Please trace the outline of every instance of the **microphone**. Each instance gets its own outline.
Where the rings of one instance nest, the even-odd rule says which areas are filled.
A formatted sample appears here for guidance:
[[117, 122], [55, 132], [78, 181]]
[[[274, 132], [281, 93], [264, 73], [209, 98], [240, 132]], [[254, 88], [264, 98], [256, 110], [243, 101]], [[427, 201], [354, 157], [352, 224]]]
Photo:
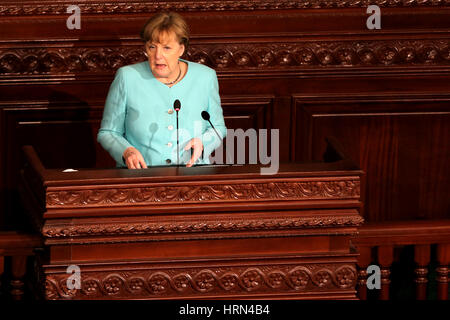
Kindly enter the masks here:
[[179, 100], [177, 98], [174, 102], [174, 109], [176, 112], [180, 111], [181, 107], [181, 104]]
[[[202, 111], [201, 114], [202, 118], [207, 121], [208, 121], [211, 126], [214, 130], [220, 141], [221, 140], [223, 139], [219, 134], [212, 123], [211, 124], [210, 118], [210, 114], [206, 111]], [[228, 153], [226, 153], [226, 162], [228, 163]], [[232, 162], [231, 162], [228, 164], [232, 165]]]
[[176, 111], [176, 121], [177, 139], [177, 165], [179, 165], [179, 131], [178, 116], [178, 112], [179, 112], [181, 108], [181, 104], [179, 100], [177, 99], [176, 99], [173, 106], [175, 111]]
[[223, 138], [219, 135], [214, 126], [211, 122], [210, 119], [210, 114], [206, 111], [202, 111], [201, 114], [202, 118], [207, 121], [208, 121], [211, 126], [214, 130], [216, 134], [219, 138], [221, 141], [222, 139]]

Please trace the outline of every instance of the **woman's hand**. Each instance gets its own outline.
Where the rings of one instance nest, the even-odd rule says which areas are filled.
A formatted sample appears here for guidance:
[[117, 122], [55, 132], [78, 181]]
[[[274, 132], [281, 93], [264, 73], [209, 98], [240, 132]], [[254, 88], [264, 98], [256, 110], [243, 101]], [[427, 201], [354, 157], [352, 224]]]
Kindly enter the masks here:
[[188, 150], [192, 148], [193, 150], [192, 156], [188, 163], [187, 163], [186, 167], [192, 167], [192, 166], [197, 160], [201, 155], [203, 150], [203, 144], [200, 138], [194, 138], [190, 140], [185, 147], [184, 150]]
[[136, 169], [147, 168], [147, 166], [142, 155], [141, 154], [137, 149], [133, 147], [129, 147], [124, 151], [123, 156], [124, 159], [126, 164], [129, 169]]

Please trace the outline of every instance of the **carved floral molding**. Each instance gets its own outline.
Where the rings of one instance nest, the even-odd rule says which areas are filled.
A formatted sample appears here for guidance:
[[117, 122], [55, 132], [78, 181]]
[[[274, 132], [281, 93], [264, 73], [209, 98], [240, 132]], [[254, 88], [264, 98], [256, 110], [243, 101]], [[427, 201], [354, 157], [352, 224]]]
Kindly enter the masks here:
[[46, 197], [46, 205], [47, 209], [69, 207], [93, 207], [117, 205], [117, 206], [134, 204], [141, 205], [155, 205], [179, 203], [216, 201], [243, 200], [247, 201], [270, 200], [296, 200], [323, 199], [360, 198], [360, 182], [357, 178], [349, 180], [327, 181], [282, 182], [230, 184], [171, 186], [139, 187], [127, 187], [87, 190], [55, 191], [48, 191]]
[[[243, 0], [221, 1], [129, 1], [116, 2], [100, 1], [80, 1], [76, 4], [80, 7], [82, 13], [89, 14], [109, 14], [132, 13], [149, 13], [161, 10], [186, 11], [224, 11], [235, 10], [242, 11], [265, 10], [306, 9], [337, 8], [366, 8], [370, 5], [377, 5], [381, 7], [411, 7], [446, 6], [450, 5], [450, 0], [300, 0], [296, 1], [288, 0]], [[66, 14], [66, 8], [73, 3], [56, 3], [44, 1], [31, 3], [28, 0], [26, 3], [4, 4], [0, 6], [0, 15], [9, 16], [45, 15]]]
[[[185, 58], [189, 60], [207, 65], [219, 71], [224, 70], [265, 70], [282, 69], [301, 70], [313, 67], [318, 68], [344, 67], [366, 67], [450, 65], [450, 40], [384, 40], [362, 41], [335, 41], [304, 43], [281, 43], [195, 44], [191, 46]], [[64, 74], [69, 73], [85, 74], [103, 72], [109, 73], [122, 66], [144, 61], [144, 56], [140, 46], [126, 46], [114, 48], [92, 47], [60, 48], [56, 47], [40, 48], [10, 48], [0, 49], [0, 75]]]
[[185, 270], [172, 270], [112, 272], [88, 272], [81, 270], [81, 289], [68, 289], [66, 285], [68, 274], [51, 274], [46, 276], [45, 291], [47, 299], [81, 299], [153, 298], [166, 297], [199, 296], [213, 294], [226, 296], [234, 294], [251, 293], [292, 293], [306, 291], [347, 290], [355, 287], [357, 277], [356, 270], [353, 265], [330, 264], [326, 265], [282, 266], [235, 267]]
[[302, 228], [337, 227], [352, 226], [361, 225], [364, 221], [362, 217], [358, 215], [343, 215], [339, 216], [320, 216], [296, 218], [291, 217], [263, 219], [263, 218], [254, 219], [236, 220], [229, 218], [225, 220], [216, 219], [212, 221], [189, 221], [185, 220], [165, 222], [115, 223], [104, 223], [69, 225], [48, 225], [44, 226], [42, 233], [44, 237], [53, 239], [89, 236], [112, 236], [133, 235], [183, 233], [212, 232], [225, 232], [248, 231], [297, 229]]

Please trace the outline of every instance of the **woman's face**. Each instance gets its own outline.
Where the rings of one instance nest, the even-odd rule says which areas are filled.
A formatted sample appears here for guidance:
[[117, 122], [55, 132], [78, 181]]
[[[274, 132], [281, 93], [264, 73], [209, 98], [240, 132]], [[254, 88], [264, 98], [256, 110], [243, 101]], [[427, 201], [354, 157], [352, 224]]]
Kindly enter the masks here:
[[151, 41], [151, 40], [146, 43], [145, 48], [153, 75], [157, 78], [165, 78], [172, 79], [177, 77], [180, 71], [178, 64], [178, 60], [184, 51], [184, 45], [179, 43], [174, 32], [170, 32], [166, 33], [162, 33], [159, 40], [160, 42]]

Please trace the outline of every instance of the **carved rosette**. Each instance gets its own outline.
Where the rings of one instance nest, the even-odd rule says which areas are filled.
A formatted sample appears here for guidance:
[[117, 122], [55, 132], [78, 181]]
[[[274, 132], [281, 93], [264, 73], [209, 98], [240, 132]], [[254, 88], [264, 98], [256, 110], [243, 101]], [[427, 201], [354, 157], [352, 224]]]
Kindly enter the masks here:
[[193, 284], [195, 289], [200, 292], [208, 292], [214, 290], [214, 289], [217, 285], [217, 281], [216, 276], [212, 271], [208, 270], [205, 270], [200, 272], [196, 275], [195, 276], [193, 280]]
[[281, 287], [286, 280], [285, 276], [282, 272], [278, 271], [272, 271], [274, 272], [270, 272], [267, 277], [267, 285], [271, 287], [272, 288], [277, 288]]
[[154, 274], [149, 277], [148, 285], [149, 283], [150, 292], [154, 294], [161, 294], [167, 291], [169, 287], [170, 279], [166, 274], [162, 273], [156, 273]]
[[146, 282], [144, 278], [138, 277], [131, 277], [129, 281], [127, 282], [128, 288], [128, 290], [134, 294], [140, 294], [144, 292], [146, 288]]
[[[383, 40], [361, 41], [337, 41], [298, 43], [271, 43], [203, 44], [191, 44], [184, 58], [192, 61], [207, 65], [219, 71], [224, 70], [246, 70], [251, 71], [281, 69], [300, 70], [314, 66], [323, 67], [354, 67], [360, 67], [411, 66], [450, 65], [450, 43], [447, 39], [433, 40]], [[139, 44], [134, 45], [113, 48], [89, 47], [64, 48], [52, 46], [35, 48], [11, 48], [0, 49], [0, 74], [10, 75], [55, 74], [111, 73], [120, 67], [146, 60]]]
[[109, 299], [136, 298], [181, 297], [189, 295], [198, 296], [211, 294], [225, 296], [235, 294], [250, 293], [271, 293], [278, 292], [290, 293], [310, 291], [339, 290], [347, 290], [355, 287], [357, 275], [355, 267], [351, 265], [332, 265], [328, 264], [315, 266], [261, 266], [248, 268], [242, 267], [234, 267], [209, 269], [177, 270], [143, 271], [132, 271], [125, 273], [89, 272], [81, 271], [81, 289], [68, 290], [66, 286], [67, 275], [59, 273], [47, 275], [45, 291], [47, 299]]
[[222, 288], [223, 289], [227, 291], [235, 289], [239, 284], [239, 277], [237, 274], [231, 273], [227, 273], [221, 277], [219, 283], [219, 284]]
[[[369, 5], [377, 5], [381, 7], [417, 7], [440, 6], [446, 6], [450, 5], [449, 0], [393, 0], [389, 1], [383, 0], [364, 0], [360, 1], [352, 0], [336, 0], [332, 1], [314, 0], [301, 0], [297, 1], [285, 0], [243, 0], [221, 1], [154, 1], [151, 2], [135, 0], [136, 1], [112, 2], [105, 2], [87, 1], [78, 5], [83, 13], [94, 14], [144, 13], [151, 13], [162, 10], [185, 11], [233, 11], [237, 10], [242, 11], [267, 10], [306, 9], [345, 8], [362, 8], [366, 9]], [[26, 4], [6, 4], [0, 6], [0, 16], [55, 15], [67, 15], [67, 5], [60, 3], [54, 3], [45, 1], [35, 2], [30, 5], [28, 0]]]
[[179, 274], [174, 277], [173, 278], [173, 287], [176, 291], [181, 292], [187, 291], [190, 286], [191, 281], [192, 282], [191, 276], [188, 274]]
[[312, 277], [312, 281], [319, 287], [322, 288], [330, 286], [332, 283], [333, 275], [332, 271], [331, 271], [327, 269], [322, 269], [324, 270], [320, 270], [314, 273]]
[[264, 275], [260, 270], [256, 268], [253, 268], [248, 270], [241, 275], [240, 279], [241, 283], [241, 286], [247, 290], [247, 291], [251, 291], [256, 290], [263, 285], [264, 281]]
[[103, 292], [104, 292], [108, 295], [119, 295], [121, 290], [123, 290], [125, 281], [123, 278], [118, 275], [114, 274], [111, 274], [101, 281], [102, 285]]
[[336, 278], [336, 282], [338, 283], [341, 288], [348, 288], [352, 286], [356, 283], [357, 277], [353, 269], [351, 269], [345, 266], [343, 266], [336, 270], [335, 274]]
[[88, 278], [82, 282], [82, 289], [81, 287], [82, 293], [83, 295], [92, 297], [100, 295], [102, 291], [100, 289], [100, 281], [96, 280], [97, 279]]
[[48, 191], [46, 197], [46, 205], [48, 209], [54, 208], [82, 206], [84, 208], [89, 207], [131, 205], [176, 203], [239, 200], [251, 201], [266, 200], [298, 200], [321, 199], [354, 198], [360, 198], [360, 180], [343, 180], [341, 181], [318, 181], [262, 183], [224, 185], [180, 186], [164, 186], [133, 188], [127, 187], [119, 188], [88, 190], [56, 191]]
[[291, 287], [297, 290], [303, 289], [306, 288], [312, 277], [312, 274], [310, 270], [304, 267], [299, 267], [290, 271], [288, 275], [289, 283]]

